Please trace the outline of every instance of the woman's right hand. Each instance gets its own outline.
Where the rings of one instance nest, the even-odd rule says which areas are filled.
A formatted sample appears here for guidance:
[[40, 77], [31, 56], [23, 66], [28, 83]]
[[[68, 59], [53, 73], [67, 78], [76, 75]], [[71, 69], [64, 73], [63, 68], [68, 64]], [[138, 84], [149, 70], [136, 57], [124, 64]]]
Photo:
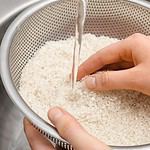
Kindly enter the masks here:
[[[142, 34], [137, 33], [125, 39], [104, 48], [93, 55], [89, 58], [79, 67], [78, 80], [81, 80], [83, 77], [83, 81], [82, 81], [86, 88], [93, 90], [99, 91], [103, 90], [124, 89], [129, 89], [134, 90], [150, 95], [150, 36], [146, 36]], [[108, 70], [106, 71], [102, 71], [102, 69]], [[84, 80], [83, 76], [84, 77], [87, 76]]]

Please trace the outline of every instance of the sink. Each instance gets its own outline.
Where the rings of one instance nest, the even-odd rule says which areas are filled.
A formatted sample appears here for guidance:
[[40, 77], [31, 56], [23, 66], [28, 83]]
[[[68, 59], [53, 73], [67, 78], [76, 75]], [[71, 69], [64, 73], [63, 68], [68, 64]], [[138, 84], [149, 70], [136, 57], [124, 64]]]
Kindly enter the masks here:
[[[0, 150], [29, 150], [30, 148], [27, 141], [25, 136], [24, 133], [22, 122], [24, 117], [22, 113], [20, 111], [12, 102], [8, 96], [3, 86], [1, 79], [0, 80]], [[7, 28], [17, 15], [24, 9], [30, 5], [38, 1], [39, 0], [10, 0], [0, 0], [0, 43]]]

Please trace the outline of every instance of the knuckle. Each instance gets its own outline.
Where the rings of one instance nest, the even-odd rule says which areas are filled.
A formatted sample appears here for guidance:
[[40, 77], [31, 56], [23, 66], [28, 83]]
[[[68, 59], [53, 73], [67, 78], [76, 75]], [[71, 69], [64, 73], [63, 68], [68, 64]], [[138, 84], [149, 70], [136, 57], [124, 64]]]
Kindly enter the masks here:
[[[136, 33], [131, 36], [131, 37], [134, 42], [139, 42], [142, 40], [140, 39], [144, 39], [142, 38], [146, 36], [140, 33]], [[137, 44], [138, 43], [136, 43], [136, 44]]]
[[146, 35], [139, 33], [135, 33], [131, 36], [134, 38], [140, 38]]
[[130, 46], [134, 48], [134, 49], [141, 45], [141, 43], [145, 38], [146, 36], [144, 34], [138, 33], [136, 33], [130, 36], [126, 39], [125, 38], [126, 43], [130, 43]]
[[97, 75], [96, 80], [96, 85], [97, 89], [105, 90], [109, 89], [109, 72], [108, 71], [104, 71], [104, 72], [99, 73], [99, 75]]

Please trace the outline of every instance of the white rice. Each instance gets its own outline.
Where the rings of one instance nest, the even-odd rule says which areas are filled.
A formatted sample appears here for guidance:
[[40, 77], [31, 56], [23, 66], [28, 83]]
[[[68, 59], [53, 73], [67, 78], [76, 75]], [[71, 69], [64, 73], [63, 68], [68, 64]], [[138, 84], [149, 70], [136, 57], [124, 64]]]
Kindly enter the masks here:
[[[44, 119], [49, 122], [47, 117], [47, 113], [50, 108], [54, 106], [59, 106], [65, 109], [77, 118], [80, 122], [89, 132], [97, 137], [101, 140], [108, 144], [113, 145], [138, 145], [148, 143], [150, 142], [150, 97], [144, 95], [140, 93], [131, 91], [120, 91], [100, 92], [94, 93], [96, 92], [89, 91], [83, 88], [80, 82], [77, 83], [76, 88], [73, 93], [71, 89], [71, 85], [67, 78], [71, 71], [72, 57], [72, 53], [74, 41], [73, 37], [68, 39], [63, 41], [51, 41], [47, 42], [44, 46], [40, 48], [32, 59], [28, 63], [23, 69], [21, 78], [20, 83], [20, 93], [30, 107], [40, 116]], [[117, 41], [117, 39], [106, 37], [97, 37], [91, 34], [87, 34], [83, 36], [83, 44], [81, 54], [81, 62], [82, 62], [98, 50], [112, 43]]]

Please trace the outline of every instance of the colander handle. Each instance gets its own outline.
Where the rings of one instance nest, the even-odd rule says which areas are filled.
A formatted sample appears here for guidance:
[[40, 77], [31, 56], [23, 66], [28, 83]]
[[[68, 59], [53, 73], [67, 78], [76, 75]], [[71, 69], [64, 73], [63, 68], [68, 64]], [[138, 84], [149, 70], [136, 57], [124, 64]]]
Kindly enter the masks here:
[[150, 9], [150, 1], [148, 0], [127, 0], [127, 1], [140, 5], [149, 9]]

